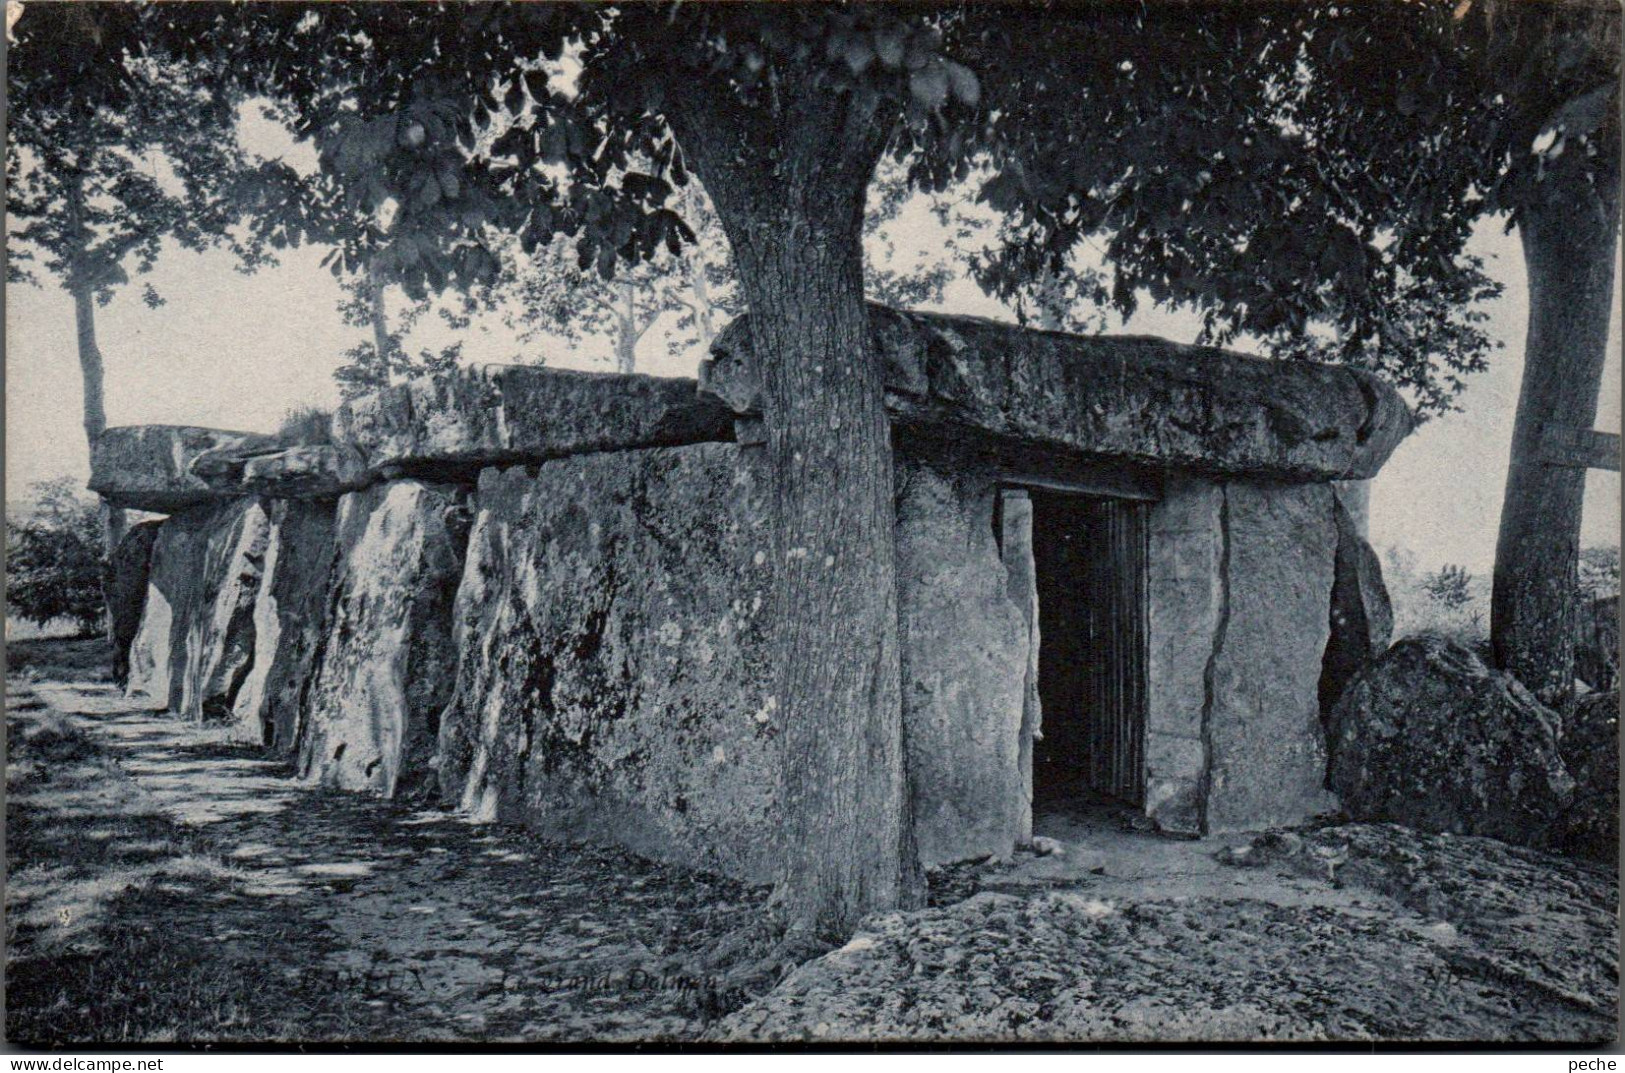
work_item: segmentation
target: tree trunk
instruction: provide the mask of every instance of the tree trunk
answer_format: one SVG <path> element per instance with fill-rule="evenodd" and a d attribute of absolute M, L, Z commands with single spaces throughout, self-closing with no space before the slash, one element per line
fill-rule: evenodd
<path fill-rule="evenodd" d="M 715 317 L 710 297 L 704 260 L 697 251 L 692 250 L 684 252 L 684 259 L 688 285 L 693 297 L 692 308 L 694 312 L 697 341 L 702 354 L 708 355 L 716 336 Z"/>
<path fill-rule="evenodd" d="M 890 122 L 805 78 L 785 77 L 775 109 L 747 110 L 722 89 L 690 85 L 668 112 L 686 157 L 711 194 L 737 260 L 763 396 L 772 505 L 776 679 L 774 720 L 782 730 L 783 896 L 792 938 L 843 942 L 866 913 L 912 903 L 921 887 L 904 782 L 896 582 L 893 458 L 879 372 L 869 344 L 862 275 L 861 225 L 867 185 L 888 133 Z"/>
<path fill-rule="evenodd" d="M 388 386 L 392 381 L 390 366 L 395 347 L 388 326 L 385 298 L 386 283 L 376 269 L 369 266 L 367 283 L 370 319 L 374 343 L 380 365 L 381 386 Z"/>
<path fill-rule="evenodd" d="M 83 427 L 92 452 L 106 427 L 103 375 L 103 359 L 95 334 L 94 299 L 88 285 L 76 285 L 73 291 L 75 311 L 78 356 L 82 379 Z M 102 501 L 100 510 L 103 527 L 104 553 L 109 558 L 127 529 L 125 510 Z"/>
<path fill-rule="evenodd" d="M 1607 160 L 1594 186 L 1573 170 L 1565 169 L 1543 186 L 1541 200 L 1523 207 L 1519 225 L 1528 276 L 1529 308 L 1524 367 L 1498 538 L 1492 600 L 1492 640 L 1496 662 L 1549 704 L 1562 707 L 1572 699 L 1579 539 L 1586 469 L 1543 461 L 1539 448 L 1543 430 L 1556 425 L 1590 430 L 1594 422 L 1606 353 L 1618 223 L 1618 139 L 1598 157 Z"/>
<path fill-rule="evenodd" d="M 82 421 L 88 444 L 92 455 L 106 426 L 104 394 L 104 362 L 95 334 L 94 284 L 87 267 L 88 237 L 83 220 L 85 203 L 82 172 L 75 172 L 68 185 L 69 227 L 76 246 L 67 284 L 74 301 L 77 348 L 82 380 Z M 110 561 L 115 548 L 127 529 L 125 510 L 102 500 L 100 510 L 103 530 L 104 562 Z"/>
<path fill-rule="evenodd" d="M 617 329 L 614 335 L 614 354 L 617 371 L 623 374 L 631 374 L 636 372 L 636 344 L 642 333 L 637 327 L 635 294 L 632 283 L 626 282 L 621 285 L 625 309 L 616 315 Z"/>

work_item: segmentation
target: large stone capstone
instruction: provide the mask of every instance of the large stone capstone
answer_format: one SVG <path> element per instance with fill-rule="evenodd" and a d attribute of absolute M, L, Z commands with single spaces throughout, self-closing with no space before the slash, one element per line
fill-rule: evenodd
<path fill-rule="evenodd" d="M 239 499 L 176 514 L 161 524 L 151 550 L 147 592 L 140 625 L 130 647 L 128 695 L 194 721 L 227 719 L 251 664 L 254 645 L 253 607 L 261 576 L 268 533 L 267 512 L 257 499 Z"/>
<path fill-rule="evenodd" d="M 1373 477 L 1414 423 L 1397 391 L 1369 373 L 1348 367 L 1264 360 L 1208 347 L 1187 346 L 1149 337 L 1088 337 L 1026 330 L 977 318 L 898 311 L 870 306 L 872 345 L 881 365 L 888 406 L 898 424 L 958 443 L 968 436 L 1002 447 L 1025 447 L 1221 474 L 1299 480 L 1355 479 Z M 721 334 L 701 372 L 700 388 L 744 415 L 762 410 L 747 317 L 739 317 Z"/>
<path fill-rule="evenodd" d="M 266 445 L 250 443 L 215 448 L 197 457 L 191 464 L 191 473 L 224 495 L 254 494 L 282 498 L 335 500 L 344 493 L 365 487 L 372 480 L 356 451 L 328 444 L 285 446 L 281 444 Z"/>
<path fill-rule="evenodd" d="M 193 464 L 202 456 L 225 450 L 247 451 L 274 450 L 281 445 L 275 437 L 251 433 L 183 426 L 147 425 L 108 428 L 94 445 L 89 488 L 116 506 L 169 514 L 212 503 L 240 492 L 223 492 L 192 471 Z"/>
<path fill-rule="evenodd" d="M 335 556 L 335 502 L 278 499 L 269 508 L 270 527 L 262 580 L 253 610 L 254 646 L 251 669 L 234 703 L 233 716 L 238 738 L 270 746 L 278 754 L 289 754 L 295 747 L 300 724 L 300 701 L 322 643 L 329 579 Z"/>
<path fill-rule="evenodd" d="M 344 403 L 333 417 L 335 443 L 356 450 L 372 473 L 473 480 L 482 467 L 517 462 L 536 462 L 574 454 L 733 439 L 731 412 L 715 400 L 698 394 L 694 380 L 552 369 L 532 366 L 483 365 L 440 376 L 420 378 Z"/>
<path fill-rule="evenodd" d="M 432 785 L 431 761 L 440 714 L 450 696 L 457 656 L 451 641 L 452 612 L 467 534 L 467 492 L 458 486 L 399 479 L 345 495 L 339 502 L 335 531 L 336 551 L 323 644 L 305 694 L 298 767 L 302 778 L 341 789 L 366 790 L 385 796 L 407 795 Z"/>
<path fill-rule="evenodd" d="M 1337 735 L 1331 744 L 1330 784 L 1351 816 L 1358 820 L 1395 822 L 1424 831 L 1485 835 L 1524 845 L 1547 846 L 1575 793 L 1575 783 L 1562 761 L 1559 718 L 1510 676 L 1491 671 L 1466 647 L 1437 637 L 1405 638 L 1355 677 L 1343 694 L 1334 717 Z"/>

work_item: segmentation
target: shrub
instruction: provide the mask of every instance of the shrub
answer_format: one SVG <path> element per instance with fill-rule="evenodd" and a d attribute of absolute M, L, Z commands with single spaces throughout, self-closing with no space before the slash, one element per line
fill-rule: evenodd
<path fill-rule="evenodd" d="M 56 619 L 68 618 L 88 633 L 101 625 L 104 606 L 102 587 L 102 528 L 97 504 L 79 495 L 70 478 L 34 483 L 35 508 L 26 518 L 6 520 L 6 600 L 8 615 L 42 626 Z"/>
<path fill-rule="evenodd" d="M 1431 599 L 1449 609 L 1461 608 L 1472 600 L 1472 576 L 1463 566 L 1446 564 L 1439 572 L 1428 575 L 1423 582 L 1424 588 Z"/>
<path fill-rule="evenodd" d="M 331 444 L 331 412 L 319 407 L 305 406 L 292 409 L 282 419 L 277 434 L 282 441 L 290 446 L 315 446 Z"/>

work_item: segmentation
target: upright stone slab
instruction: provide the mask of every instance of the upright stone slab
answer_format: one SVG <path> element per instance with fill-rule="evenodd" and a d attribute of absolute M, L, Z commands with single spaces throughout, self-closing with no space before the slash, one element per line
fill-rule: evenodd
<path fill-rule="evenodd" d="M 441 729 L 440 768 L 442 793 L 477 818 L 521 821 L 550 834 L 616 842 L 647 854 L 755 880 L 770 879 L 777 861 L 778 736 L 786 714 L 769 692 L 766 634 L 770 567 L 760 455 L 726 444 L 587 455 L 481 474 L 478 510 L 457 607 L 458 693 Z"/>
<path fill-rule="evenodd" d="M 1036 566 L 1033 543 L 1034 508 L 1029 491 L 1022 489 L 1003 489 L 1000 493 L 999 526 L 1000 533 L 999 550 L 1006 574 L 1006 590 L 1011 602 L 1019 611 L 1022 624 L 1026 632 L 1026 655 L 1022 686 L 1023 706 L 1018 745 L 1018 771 L 1021 782 L 1021 810 L 1018 843 L 1030 843 L 1033 833 L 1034 782 L 1033 777 L 1034 744 L 1042 732 L 1042 700 L 1038 691 L 1040 632 Z"/>
<path fill-rule="evenodd" d="M 452 611 L 467 533 L 467 493 L 459 486 L 400 479 L 345 495 L 339 502 L 335 536 L 337 555 L 323 645 L 306 695 L 303 730 L 300 737 L 299 771 L 302 778 L 328 786 L 394 796 L 414 792 L 432 783 L 431 760 L 440 714 L 450 696 L 457 656 L 451 640 Z"/>
<path fill-rule="evenodd" d="M 1010 578 L 1000 558 L 993 525 L 996 487 L 986 476 L 946 475 L 925 466 L 902 464 L 898 471 L 897 540 L 900 633 L 906 760 L 920 858 L 925 865 L 1012 852 L 1022 834 L 1029 803 L 1024 799 L 1021 742 L 1030 652 L 1030 625 L 1009 592 Z"/>
<path fill-rule="evenodd" d="M 104 579 L 104 596 L 109 610 L 114 658 L 114 680 L 122 685 L 128 683 L 130 648 L 140 627 L 148 584 L 151 555 L 162 520 L 148 520 L 132 526 L 121 539 L 110 558 Z"/>
<path fill-rule="evenodd" d="M 1148 636 L 1145 812 L 1165 830 L 1185 834 L 1200 834 L 1204 821 L 1209 707 L 1208 674 L 1224 610 L 1224 535 L 1221 522 L 1224 492 L 1214 480 L 1172 475 L 1164 484 L 1164 497 L 1150 507 L 1148 519 Z"/>
<path fill-rule="evenodd" d="M 331 500 L 306 501 L 281 499 L 271 502 L 269 538 L 262 581 L 253 612 L 255 645 L 251 670 L 236 700 L 233 715 L 238 738 L 270 746 L 278 754 L 290 754 L 296 746 L 302 691 L 311 674 L 322 641 L 329 579 L 335 556 L 336 503 Z"/>
<path fill-rule="evenodd" d="M 1357 672 L 1386 651 L 1393 633 L 1393 613 L 1384 582 L 1379 558 L 1363 536 L 1359 517 L 1346 505 L 1344 493 L 1338 489 L 1333 505 L 1337 544 L 1329 623 L 1330 633 L 1323 660 L 1319 692 L 1320 705 L 1328 741 L 1335 741 L 1338 733 L 1332 721 L 1339 697 Z"/>
<path fill-rule="evenodd" d="M 182 512 L 162 522 L 152 548 L 147 595 L 140 625 L 130 649 L 129 696 L 195 721 L 227 718 L 248 668 L 253 648 L 252 608 L 260 577 L 268 526 L 265 510 L 258 501 L 241 499 Z"/>
<path fill-rule="evenodd" d="M 1330 487 L 1322 484 L 1274 484 L 1237 481 L 1226 484 L 1220 521 L 1226 540 L 1223 577 L 1224 605 L 1211 668 L 1207 735 L 1210 749 L 1207 824 L 1210 831 L 1241 830 L 1296 823 L 1336 808 L 1335 799 L 1324 789 L 1327 761 L 1318 701 L 1318 686 L 1326 643 L 1337 538 Z"/>

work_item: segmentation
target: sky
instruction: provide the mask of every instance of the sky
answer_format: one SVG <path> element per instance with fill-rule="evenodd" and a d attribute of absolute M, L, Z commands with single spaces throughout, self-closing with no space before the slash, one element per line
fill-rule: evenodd
<path fill-rule="evenodd" d="M 168 423 L 271 432 L 291 409 L 335 405 L 339 396 L 332 374 L 344 350 L 367 337 L 365 330 L 344 325 L 337 309 L 341 294 L 337 281 L 320 264 L 324 249 L 286 250 L 279 264 L 249 277 L 236 272 L 229 254 L 167 250 L 149 279 L 168 302 L 156 311 L 145 308 L 136 285 L 126 287 L 96 316 L 105 363 L 108 424 Z M 1471 244 L 1506 291 L 1487 307 L 1490 332 L 1506 344 L 1492 359 L 1490 370 L 1471 378 L 1456 413 L 1432 420 L 1401 445 L 1372 487 L 1371 540 L 1380 549 L 1393 543 L 1411 549 L 1424 570 L 1452 562 L 1486 574 L 1491 564 L 1522 360 L 1528 294 L 1518 242 L 1494 221 L 1484 221 Z M 46 287 L 8 286 L 6 290 L 6 472 L 8 501 L 26 499 L 29 483 L 62 475 L 88 478 L 88 452 L 80 422 L 80 386 L 71 300 L 48 280 Z M 556 367 L 609 369 L 608 341 L 594 339 L 578 346 L 547 338 L 525 345 L 491 319 L 461 334 L 470 361 L 542 360 Z M 1619 475 L 1592 470 L 1588 478 L 1582 545 L 1613 544 L 1619 541 Z M 1616 292 L 1602 402 L 1595 428 L 1620 431 L 1621 359 L 1619 298 Z M 1199 326 L 1190 313 L 1148 308 L 1112 329 L 1191 342 Z M 897 221 L 891 238 L 901 251 L 940 249 L 945 239 L 922 206 L 914 206 Z M 661 375 L 693 375 L 700 354 L 668 355 L 656 332 L 640 346 L 640 371 Z M 1003 316 L 999 306 L 966 281 L 950 285 L 941 309 L 953 313 Z M 430 328 L 413 339 L 434 347 L 459 337 L 425 317 Z"/>

